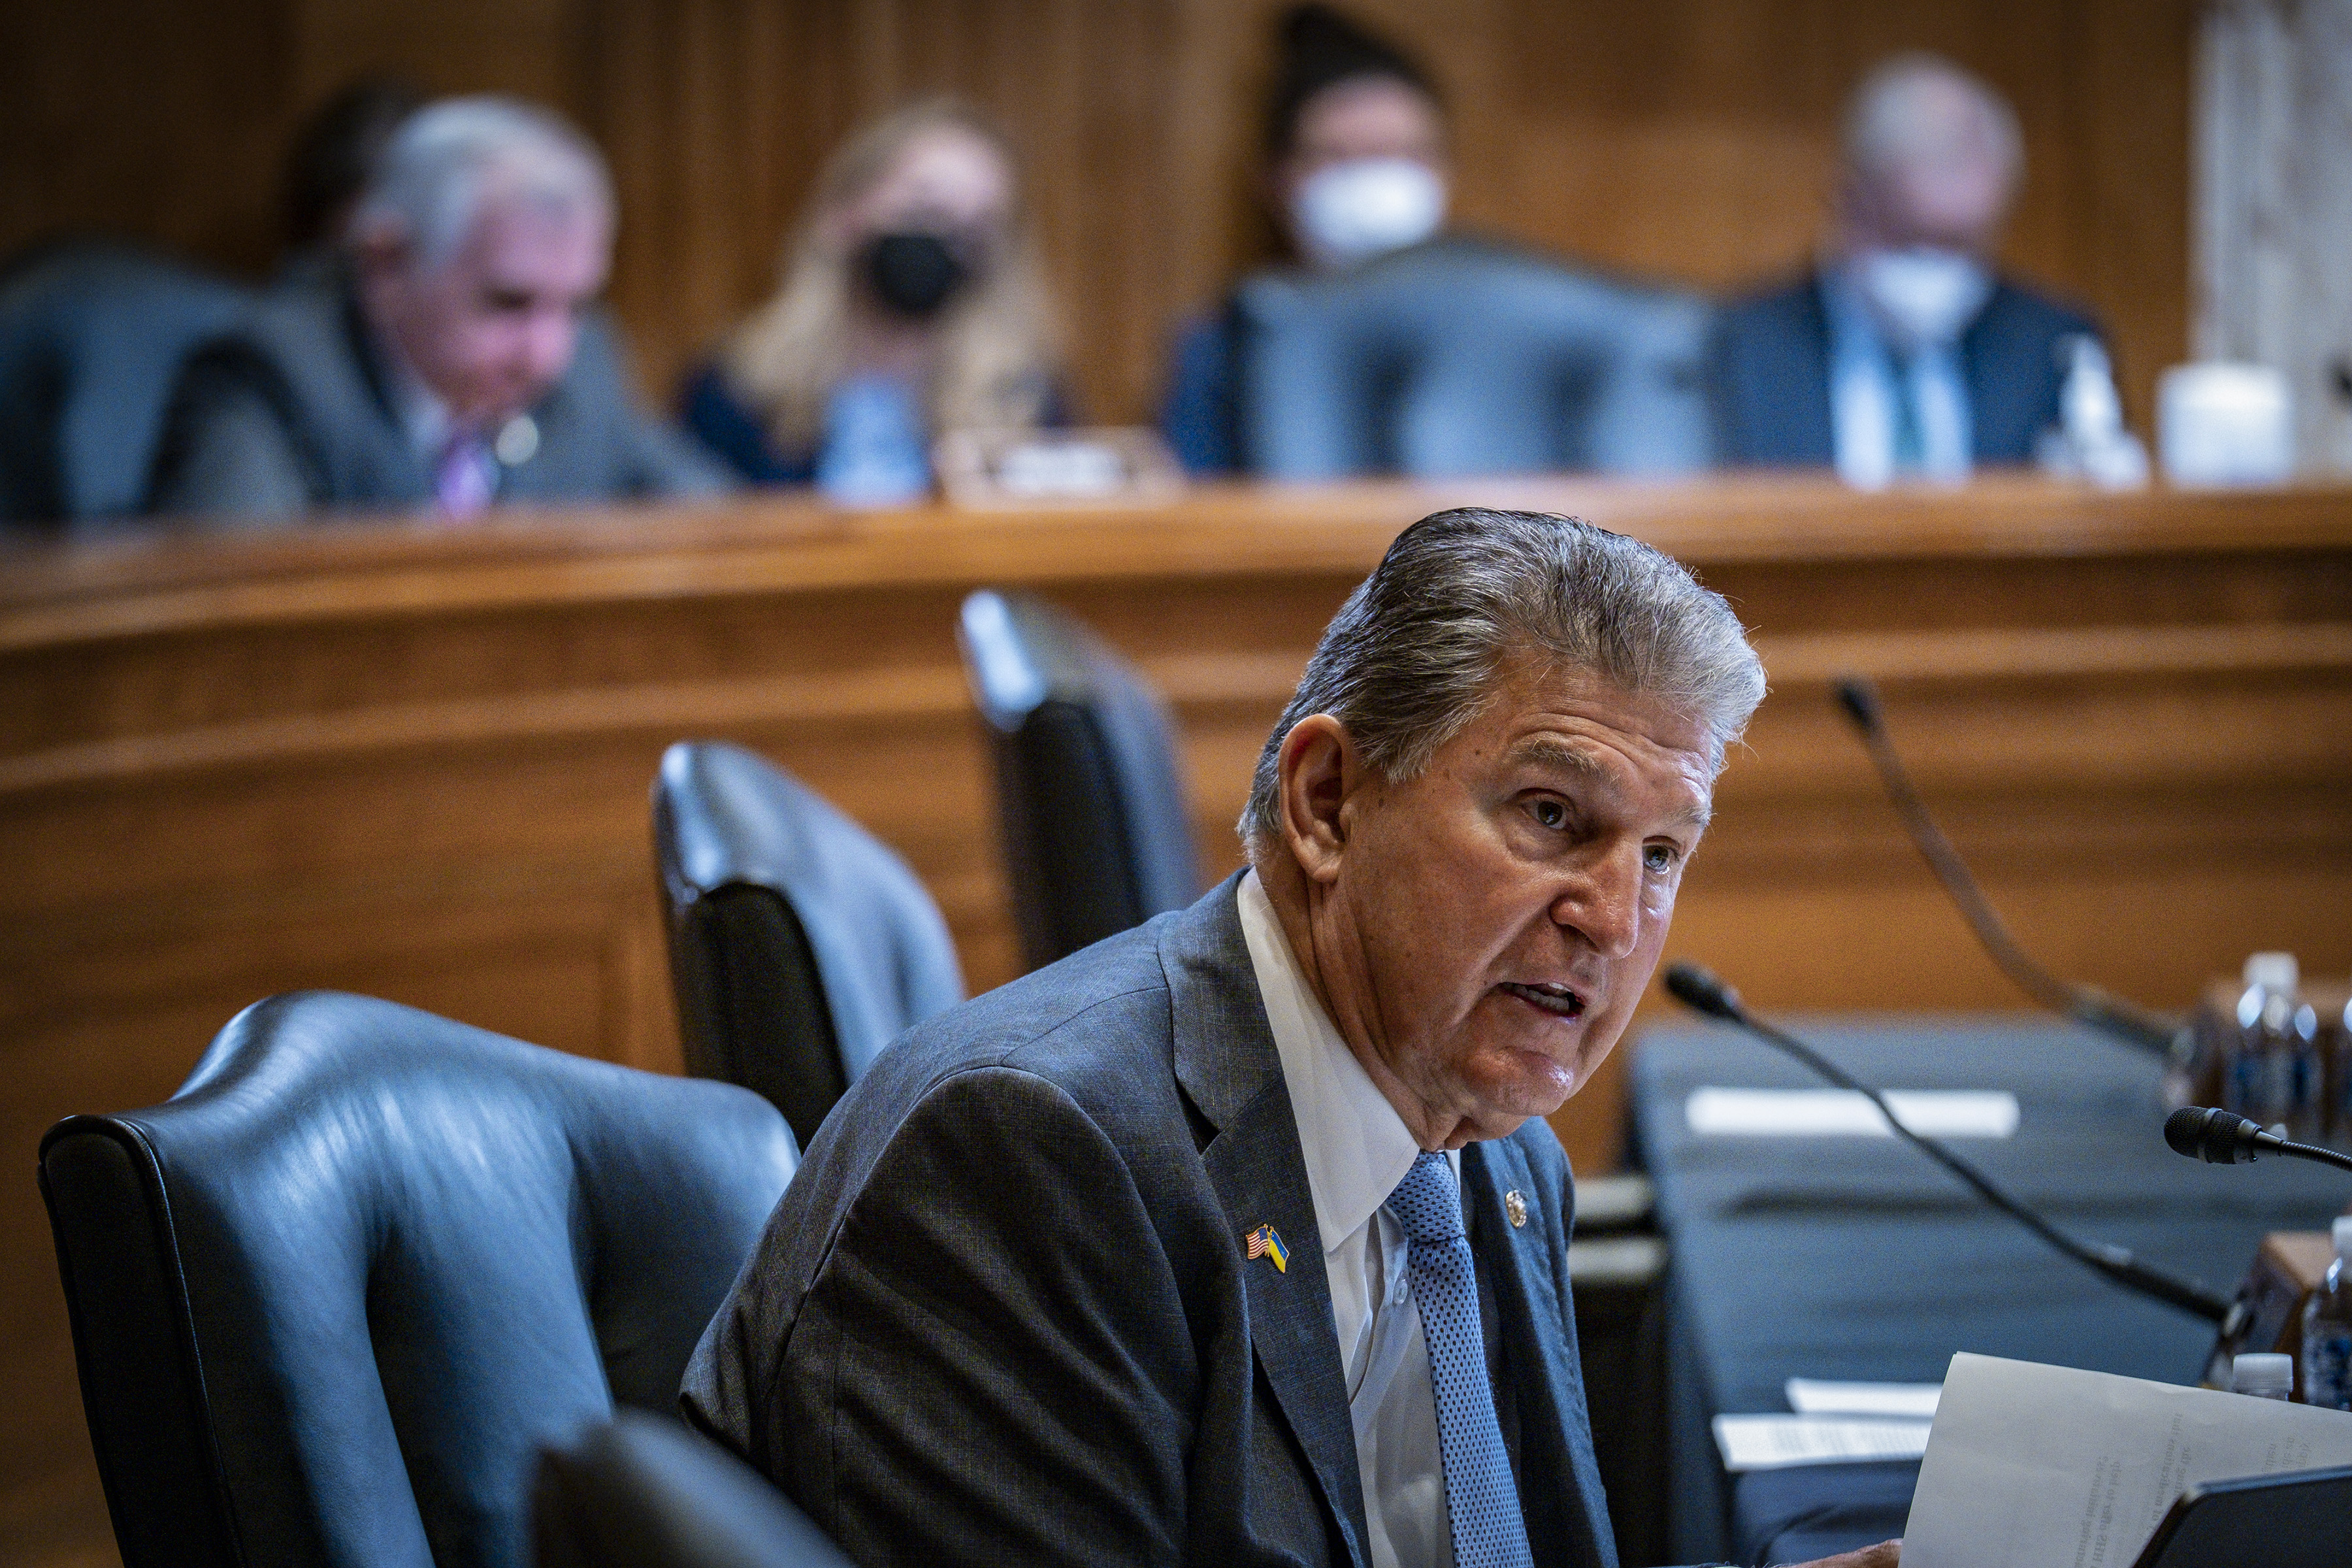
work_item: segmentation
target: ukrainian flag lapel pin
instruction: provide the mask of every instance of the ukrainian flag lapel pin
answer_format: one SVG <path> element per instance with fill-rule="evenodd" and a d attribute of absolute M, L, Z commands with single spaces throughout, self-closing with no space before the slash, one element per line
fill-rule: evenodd
<path fill-rule="evenodd" d="M 1245 1239 L 1246 1256 L 1252 1261 L 1262 1257 L 1271 1259 L 1278 1272 L 1286 1272 L 1287 1249 L 1271 1224 L 1263 1224 L 1248 1234 Z"/>

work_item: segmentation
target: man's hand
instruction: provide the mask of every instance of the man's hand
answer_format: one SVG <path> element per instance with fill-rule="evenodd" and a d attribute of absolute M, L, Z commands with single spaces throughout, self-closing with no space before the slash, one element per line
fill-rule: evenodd
<path fill-rule="evenodd" d="M 1805 1564 L 1802 1568 L 1898 1568 L 1902 1542 L 1895 1539 L 1861 1550 Z"/>

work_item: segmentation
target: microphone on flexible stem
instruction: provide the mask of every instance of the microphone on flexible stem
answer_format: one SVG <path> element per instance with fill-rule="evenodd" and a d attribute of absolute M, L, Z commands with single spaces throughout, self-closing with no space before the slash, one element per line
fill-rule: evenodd
<path fill-rule="evenodd" d="M 1937 1141 L 1914 1132 L 1897 1118 L 1880 1091 L 1856 1079 L 1803 1042 L 1749 1013 L 1734 990 L 1707 970 L 1692 963 L 1675 963 L 1666 968 L 1664 989 L 1694 1011 L 1738 1026 L 1793 1058 L 1828 1081 L 1864 1096 L 1874 1106 L 1895 1133 L 1958 1177 L 1995 1209 L 2018 1222 L 2058 1252 L 2119 1285 L 2216 1323 L 2226 1323 L 2232 1316 L 2231 1303 L 2197 1283 L 2179 1279 L 2137 1259 L 2126 1249 L 2107 1244 L 2084 1244 L 2063 1233 Z"/>
<path fill-rule="evenodd" d="M 2263 1152 L 2287 1155 L 2352 1171 L 2352 1155 L 2321 1147 L 2294 1142 L 2266 1130 L 2250 1119 L 2219 1109 L 2190 1106 L 2174 1111 L 2165 1122 L 2164 1134 L 2168 1145 L 2179 1154 L 2219 1164 L 2252 1163 Z"/>
<path fill-rule="evenodd" d="M 2095 986 L 2070 982 L 2050 973 L 2024 952 L 1920 797 L 1885 727 L 1875 690 L 1867 680 L 1850 676 L 1832 683 L 1837 703 L 1857 731 L 1910 837 L 1993 962 L 2012 983 L 2040 1005 L 2127 1043 L 2158 1052 L 2169 1052 L 2177 1031 L 2160 1017 Z"/>

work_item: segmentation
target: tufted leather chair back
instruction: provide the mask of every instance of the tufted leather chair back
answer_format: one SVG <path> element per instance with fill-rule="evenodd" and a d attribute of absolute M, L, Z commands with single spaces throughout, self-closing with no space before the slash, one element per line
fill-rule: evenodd
<path fill-rule="evenodd" d="M 835 1102 L 898 1033 L 962 1000 L 962 981 L 951 939 L 935 904 L 914 873 L 886 846 L 798 781 L 748 750 L 716 741 L 673 744 L 665 754 L 653 791 L 654 837 L 688 1071 L 753 1089 L 781 1109 L 804 1149 Z"/>
<path fill-rule="evenodd" d="M 686 1361 L 758 1237 L 796 1161 L 782 1121 L 759 1098 L 724 1085 L 670 1079 L 543 1049 L 376 999 L 311 992 L 264 1000 L 230 1022 L 171 1101 L 142 1111 L 64 1121 L 44 1138 L 39 1156 L 94 1447 L 125 1568 L 193 1564 L 262 1568 L 513 1568 L 527 1562 L 527 1501 L 535 1451 L 610 1416 L 615 1403 L 671 1413 Z"/>
<path fill-rule="evenodd" d="M 536 1497 L 537 1568 L 851 1568 L 849 1559 L 774 1486 L 728 1451 L 682 1424 L 624 1412 L 611 1424 L 592 1429 L 572 1447 L 551 1450 L 542 1458 Z"/>
<path fill-rule="evenodd" d="M 1320 479 L 1385 471 L 1433 478 L 1572 470 L 1647 475 L 1684 475 L 1710 466 L 1715 440 L 1705 370 L 1713 309 L 1696 295 L 1613 279 L 1496 243 L 1452 236 L 1328 278 L 1274 272 L 1247 280 L 1235 295 L 1240 331 L 1240 429 L 1247 467 L 1268 479 Z"/>
<path fill-rule="evenodd" d="M 1037 968 L 1167 910 L 1188 906 L 1202 892 L 1188 804 L 1179 771 L 1171 717 L 1149 683 L 1076 618 L 1027 594 L 982 590 L 964 600 L 958 634 L 968 679 L 992 741 L 1008 875 L 1026 964 Z"/>

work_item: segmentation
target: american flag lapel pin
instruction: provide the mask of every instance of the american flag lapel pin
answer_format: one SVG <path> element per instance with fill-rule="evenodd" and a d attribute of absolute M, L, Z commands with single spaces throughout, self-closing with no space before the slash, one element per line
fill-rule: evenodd
<path fill-rule="evenodd" d="M 1245 1247 L 1247 1258 L 1254 1260 L 1262 1257 L 1271 1259 L 1278 1272 L 1286 1272 L 1287 1249 L 1271 1224 L 1263 1224 L 1246 1235 Z"/>

